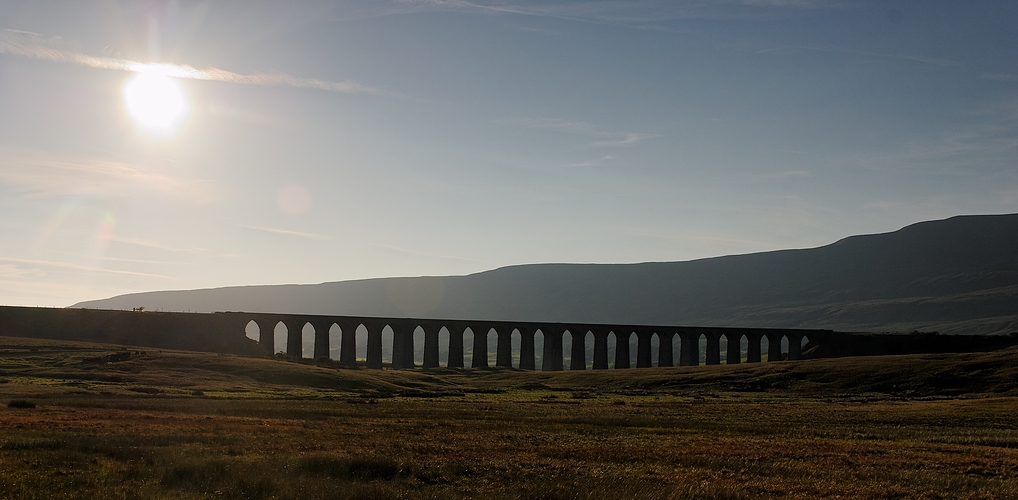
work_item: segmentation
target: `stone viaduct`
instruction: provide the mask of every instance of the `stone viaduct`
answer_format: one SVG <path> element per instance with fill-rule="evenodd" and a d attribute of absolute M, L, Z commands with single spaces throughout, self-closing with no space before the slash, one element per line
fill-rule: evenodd
<path fill-rule="evenodd" d="M 362 366 L 376 370 L 383 367 L 383 335 L 391 344 L 391 367 L 398 369 L 415 368 L 415 345 L 423 345 L 423 367 L 484 367 L 489 366 L 489 335 L 494 334 L 494 366 L 533 370 L 573 370 L 664 366 L 754 362 L 854 356 L 988 351 L 1018 345 L 1018 331 L 1010 335 L 943 335 L 915 332 L 910 334 L 850 333 L 825 330 L 745 328 L 425 319 L 230 312 L 192 313 L 0 306 L 0 336 L 10 336 L 87 341 L 114 344 L 262 356 L 275 354 L 275 331 L 281 325 L 285 327 L 285 355 L 292 358 L 303 357 L 303 334 L 308 324 L 314 331 L 313 358 L 331 357 L 330 329 L 339 328 L 339 363 L 349 367 Z M 472 335 L 472 355 L 467 366 L 464 337 Z M 440 360 L 440 337 L 446 340 L 446 359 Z M 592 344 L 593 363 L 587 364 L 588 344 Z M 258 328 L 257 340 L 248 337 L 255 324 Z M 571 342 L 571 352 L 563 353 L 566 338 Z M 543 345 L 538 368 L 537 346 Z M 367 339 L 365 346 L 357 346 L 359 337 Z M 362 362 L 358 361 L 358 351 L 367 353 Z M 422 343 L 415 342 L 415 333 L 424 338 Z M 629 352 L 635 336 L 635 353 Z M 631 366 L 631 354 L 635 354 L 635 366 Z M 357 336 L 358 328 L 367 335 Z"/>
<path fill-rule="evenodd" d="M 380 369 L 383 365 L 383 331 L 388 327 L 392 337 L 392 368 L 399 369 L 414 368 L 414 332 L 423 331 L 423 369 L 440 367 L 439 335 L 441 330 L 448 332 L 448 357 L 444 360 L 447 367 L 489 367 L 488 335 L 495 331 L 495 366 L 536 370 L 535 336 L 543 336 L 542 371 L 563 370 L 563 340 L 569 335 L 572 348 L 569 357 L 569 370 L 587 369 L 586 339 L 593 337 L 592 369 L 631 368 L 630 339 L 636 337 L 636 368 L 654 367 L 653 336 L 657 341 L 657 366 L 691 366 L 700 364 L 701 337 L 705 339 L 705 364 L 759 362 L 763 361 L 762 340 L 767 339 L 766 360 L 801 359 L 804 350 L 817 350 L 834 331 L 820 330 L 662 326 L 572 323 L 484 321 L 247 313 L 228 312 L 231 322 L 240 330 L 252 322 L 258 326 L 260 347 L 271 354 L 275 344 L 275 329 L 281 322 L 286 328 L 286 356 L 301 357 L 303 329 L 309 324 L 314 330 L 314 358 L 328 357 L 331 349 L 329 331 L 335 324 L 341 331 L 339 363 L 356 367 L 356 330 L 361 327 L 367 330 L 366 368 Z M 470 365 L 466 364 L 463 340 L 468 331 L 474 341 Z M 519 335 L 518 363 L 513 367 L 513 334 Z M 609 360 L 609 341 L 614 344 L 615 360 Z M 679 344 L 679 357 L 674 360 L 674 342 Z M 721 338 L 727 341 L 727 352 L 722 353 Z M 748 345 L 743 358 L 742 347 L 744 338 Z M 787 346 L 787 352 L 782 352 L 782 339 Z"/>

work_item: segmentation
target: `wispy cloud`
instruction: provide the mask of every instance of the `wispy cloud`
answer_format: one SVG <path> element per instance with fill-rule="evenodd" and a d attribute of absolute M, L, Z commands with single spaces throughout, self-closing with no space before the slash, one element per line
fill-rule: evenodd
<path fill-rule="evenodd" d="M 532 117 L 530 118 L 520 118 L 509 120 L 509 123 L 519 126 L 542 130 L 551 130 L 588 136 L 596 139 L 587 146 L 629 146 L 645 140 L 660 137 L 660 134 L 629 132 L 618 132 L 605 130 L 593 124 L 585 122 L 543 117 Z"/>
<path fill-rule="evenodd" d="M 510 120 L 510 123 L 537 129 L 543 129 L 590 134 L 595 134 L 599 132 L 598 126 L 585 122 L 543 117 L 533 117 L 529 118 L 519 118 Z"/>
<path fill-rule="evenodd" d="M 872 210 L 882 210 L 895 209 L 901 207 L 903 203 L 896 201 L 877 201 L 873 202 L 867 203 L 862 206 L 863 209 Z"/>
<path fill-rule="evenodd" d="M 205 251 L 205 249 L 199 248 L 184 248 L 165 245 L 157 242 L 138 238 L 119 236 L 111 236 L 108 241 L 112 242 L 133 245 L 167 251 L 173 252 L 190 253 L 197 253 Z"/>
<path fill-rule="evenodd" d="M 167 279 L 174 279 L 173 277 L 164 275 L 129 271 L 87 266 L 72 263 L 18 258 L 0 257 L 0 262 L 5 262 L 13 264 L 19 264 L 31 266 L 38 266 L 68 270 L 95 273 L 101 273 Z M 7 276 L 11 275 L 8 271 Z"/>
<path fill-rule="evenodd" d="M 984 74 L 980 76 L 982 79 L 1013 82 L 1018 82 L 1018 74 Z"/>
<path fill-rule="evenodd" d="M 804 46 L 802 49 L 814 51 L 846 54 L 863 56 L 880 59 L 905 61 L 940 67 L 961 66 L 960 62 L 948 59 L 911 54 L 905 54 L 883 53 L 833 47 L 815 46 Z"/>
<path fill-rule="evenodd" d="M 322 234 L 269 227 L 261 226 L 257 226 L 239 225 L 241 228 L 264 232 L 272 233 L 309 239 L 323 241 L 331 241 L 335 239 L 331 236 Z"/>
<path fill-rule="evenodd" d="M 890 149 L 831 156 L 817 161 L 826 161 L 830 167 L 858 169 L 874 173 L 902 173 L 914 178 L 936 175 L 973 182 L 976 178 L 991 179 L 985 182 L 994 182 L 997 190 L 1013 185 L 1015 180 L 1014 157 L 1018 150 L 1018 100 L 1009 100 L 971 110 L 967 115 L 958 115 L 954 122 L 936 131 L 921 135 Z"/>
<path fill-rule="evenodd" d="M 8 263 L 0 264 L 0 279 L 17 279 L 26 278 L 32 276 L 36 276 L 40 274 L 39 270 L 35 268 L 27 268 Z"/>
<path fill-rule="evenodd" d="M 677 19 L 700 18 L 715 18 L 729 16 L 768 15 L 778 11 L 796 11 L 840 6 L 843 2 L 832 0 L 648 0 L 639 1 L 619 0 L 598 0 L 581 2 L 508 0 L 400 0 L 399 4 L 412 8 L 420 9 L 424 8 L 492 13 L 547 18 L 590 23 L 624 25 L 638 27 L 645 27 Z"/>
<path fill-rule="evenodd" d="M 63 48 L 61 38 L 47 38 L 39 34 L 14 30 L 3 30 L 0 34 L 0 52 L 31 58 L 102 69 L 159 74 L 176 78 L 217 81 L 249 85 L 272 86 L 286 86 L 355 94 L 383 94 L 380 89 L 359 84 L 349 80 L 339 82 L 298 77 L 280 73 L 241 74 L 214 67 L 199 69 L 186 65 L 162 63 L 146 63 L 119 58 L 94 56 Z"/>
<path fill-rule="evenodd" d="M 164 265 L 185 265 L 188 263 L 176 261 L 168 261 L 154 260 L 142 259 L 120 258 L 105 256 L 103 258 L 104 261 L 117 262 Z"/>
<path fill-rule="evenodd" d="M 740 0 L 732 2 L 717 2 L 720 3 L 736 3 L 748 6 L 789 8 L 795 8 L 812 9 L 838 6 L 842 3 L 829 0 Z"/>
<path fill-rule="evenodd" d="M 614 157 L 610 155 L 607 155 L 602 157 L 590 160 L 570 164 L 567 166 L 574 167 L 597 167 L 606 166 Z"/>
<path fill-rule="evenodd" d="M 616 229 L 617 234 L 632 237 L 665 241 L 675 243 L 721 244 L 721 246 L 736 249 L 736 251 L 754 251 L 771 249 L 775 248 L 774 243 L 756 240 L 716 234 L 700 230 L 675 230 L 667 228 L 637 227 L 623 227 Z"/>
<path fill-rule="evenodd" d="M 1001 161 L 1007 162 L 1018 149 L 1018 99 L 1014 99 L 995 103 L 972 110 L 966 118 L 933 136 L 920 141 L 915 141 L 906 145 L 902 153 L 910 159 L 923 161 L 942 160 L 954 163 L 965 162 L 974 162 L 987 165 Z"/>
<path fill-rule="evenodd" d="M 621 138 L 609 140 L 597 141 L 591 144 L 595 146 L 627 146 L 648 139 L 660 137 L 660 134 L 634 133 L 622 133 Z"/>
<path fill-rule="evenodd" d="M 474 262 L 481 262 L 483 261 L 463 257 L 433 254 L 391 245 L 375 243 L 367 243 L 368 246 L 379 248 L 395 252 L 418 256 L 430 258 L 434 258 L 459 261 Z"/>
<path fill-rule="evenodd" d="M 74 282 L 49 281 L 41 280 L 36 276 L 31 276 L 26 279 L 21 279 L 17 277 L 9 277 L 0 271 L 0 304 L 13 305 L 60 307 L 101 296 L 109 296 L 138 291 L 134 288 L 123 288 L 112 286 L 97 288 Z"/>
<path fill-rule="evenodd" d="M 805 51 L 854 56 L 858 56 L 867 62 L 881 61 L 885 63 L 906 63 L 912 66 L 919 65 L 942 68 L 963 66 L 962 62 L 950 59 L 916 54 L 860 50 L 848 47 L 839 47 L 823 45 L 776 44 L 773 40 L 764 41 L 742 40 L 740 41 L 729 41 L 720 46 L 730 49 L 743 51 L 750 50 L 759 55 L 784 55 L 795 54 Z"/>
<path fill-rule="evenodd" d="M 788 170 L 786 171 L 778 172 L 760 175 L 759 178 L 766 179 L 776 179 L 795 178 L 808 177 L 812 174 L 807 170 Z"/>
<path fill-rule="evenodd" d="M 810 178 L 814 175 L 810 170 L 797 169 L 793 170 L 775 171 L 771 172 L 747 173 L 742 172 L 736 173 L 729 173 L 718 175 L 716 179 L 723 179 L 727 182 L 742 184 L 762 184 L 778 182 L 789 182 Z"/>
<path fill-rule="evenodd" d="M 106 197 L 124 197 L 135 196 L 140 193 L 157 193 L 197 203 L 207 203 L 214 198 L 209 186 L 202 181 L 165 174 L 145 166 L 95 158 L 78 158 L 34 150 L 0 147 L 0 185 L 30 197 L 57 197 L 71 195 L 94 195 Z"/>

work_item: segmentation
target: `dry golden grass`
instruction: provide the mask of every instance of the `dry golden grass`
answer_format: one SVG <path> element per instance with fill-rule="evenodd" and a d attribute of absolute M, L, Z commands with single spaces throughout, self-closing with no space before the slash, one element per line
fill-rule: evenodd
<path fill-rule="evenodd" d="M 1015 351 L 972 355 L 894 357 L 745 366 L 633 370 L 616 373 L 528 373 L 509 370 L 443 370 L 435 373 L 347 370 L 274 360 L 178 352 L 134 351 L 129 360 L 104 364 L 96 358 L 116 351 L 109 346 L 0 338 L 0 483 L 1 498 L 234 498 L 238 499 L 453 498 L 588 499 L 629 498 L 1018 498 L 1018 404 L 1011 377 L 1018 357 Z M 37 408 L 7 408 L 14 399 L 34 402 Z M 964 384 L 943 374 L 958 373 Z"/>

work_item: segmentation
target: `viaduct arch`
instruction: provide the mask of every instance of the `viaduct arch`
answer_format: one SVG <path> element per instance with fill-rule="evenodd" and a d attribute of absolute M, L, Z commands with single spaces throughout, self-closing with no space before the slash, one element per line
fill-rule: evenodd
<path fill-rule="evenodd" d="M 494 333 L 494 367 L 550 371 L 587 369 L 588 339 L 594 340 L 590 366 L 592 370 L 708 365 L 769 362 L 801 359 L 804 352 L 818 350 L 836 332 L 824 330 L 625 325 L 539 322 L 518 322 L 310 315 L 229 312 L 219 313 L 243 329 L 253 322 L 259 329 L 258 344 L 266 354 L 273 354 L 277 324 L 286 328 L 285 357 L 302 358 L 302 331 L 307 324 L 314 329 L 313 358 L 329 357 L 333 347 L 330 343 L 330 331 L 334 326 L 340 329 L 339 362 L 344 366 L 380 369 L 384 366 L 383 331 L 391 330 L 391 369 L 411 369 L 416 367 L 414 333 L 419 330 L 423 332 L 423 369 L 433 369 L 444 365 L 450 368 L 489 368 L 489 334 Z M 357 355 L 358 343 L 356 333 L 359 327 L 366 329 L 366 358 L 359 362 Z M 443 360 L 439 340 L 442 329 L 448 332 L 448 346 Z M 543 339 L 540 368 L 537 362 L 536 339 L 538 333 Z M 572 345 L 566 357 L 563 348 L 567 337 Z M 470 338 L 472 347 L 468 357 L 464 338 Z M 635 338 L 635 367 L 632 361 L 632 345 Z M 519 337 L 518 347 L 514 348 L 513 334 Z M 788 346 L 786 351 L 782 351 L 783 340 Z M 656 340 L 656 354 L 652 344 L 652 340 Z M 766 339 L 766 352 L 761 348 Z M 615 355 L 610 359 L 611 346 Z M 722 353 L 722 339 L 726 347 Z"/>
<path fill-rule="evenodd" d="M 71 340 L 246 355 L 273 354 L 278 324 L 283 355 L 302 356 L 302 335 L 306 326 L 314 344 L 307 353 L 320 359 L 338 351 L 340 364 L 382 369 L 384 341 L 391 341 L 391 366 L 402 369 L 415 368 L 415 331 L 423 335 L 423 352 L 417 356 L 425 368 L 479 366 L 512 367 L 525 370 L 602 369 L 644 368 L 654 366 L 751 363 L 792 359 L 931 353 L 983 352 L 1018 345 L 1018 331 L 1011 335 L 940 335 L 933 331 L 906 334 L 836 332 L 828 330 L 747 328 L 457 320 L 232 312 L 192 313 L 0 306 L 0 335 Z M 477 335 L 472 342 L 478 347 L 471 352 L 464 349 L 467 332 Z M 566 354 L 563 350 L 566 337 L 573 347 Z"/>

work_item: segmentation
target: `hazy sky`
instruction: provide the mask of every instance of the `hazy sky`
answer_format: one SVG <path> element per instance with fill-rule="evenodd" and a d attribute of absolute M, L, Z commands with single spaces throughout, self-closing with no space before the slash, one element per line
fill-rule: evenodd
<path fill-rule="evenodd" d="M 664 261 L 825 244 L 851 234 L 891 231 L 910 223 L 954 215 L 1018 212 L 1018 2 L 745 0 L 595 1 L 500 1 L 206 2 L 178 1 L 91 2 L 0 2 L 0 304 L 61 305 L 128 292 L 248 284 L 307 283 L 372 277 L 461 274 L 519 263 Z M 148 127 L 126 102 L 125 86 L 133 77 L 151 75 L 183 91 L 176 121 Z M 141 105 L 171 108 L 177 95 L 157 89 Z"/>

